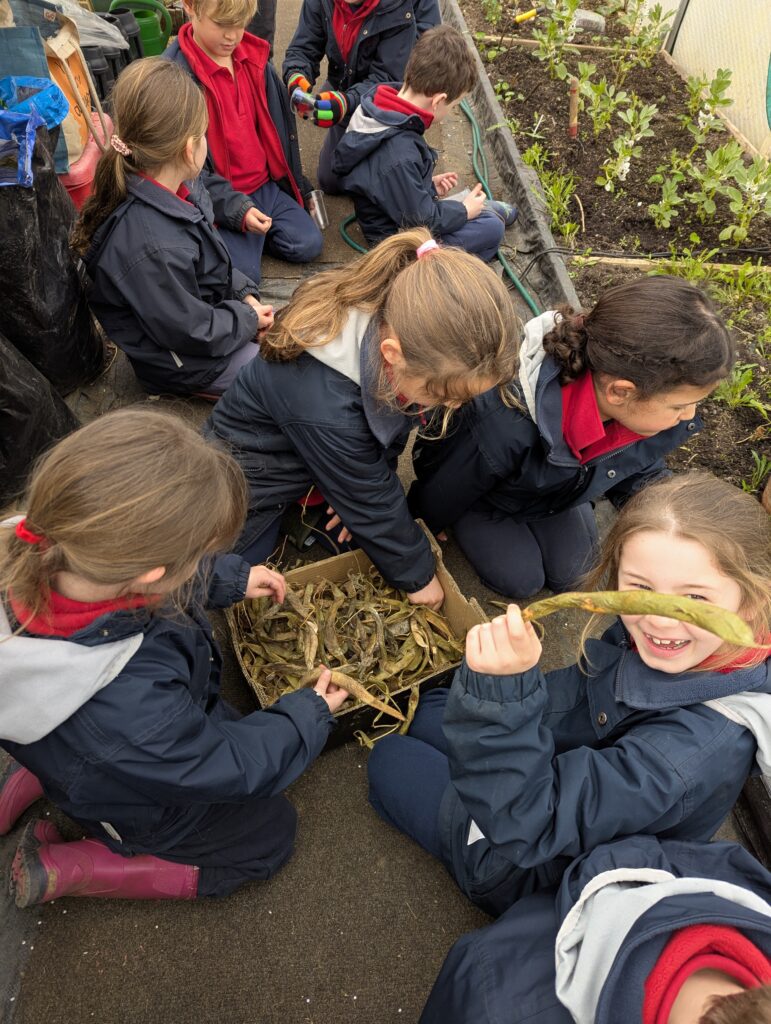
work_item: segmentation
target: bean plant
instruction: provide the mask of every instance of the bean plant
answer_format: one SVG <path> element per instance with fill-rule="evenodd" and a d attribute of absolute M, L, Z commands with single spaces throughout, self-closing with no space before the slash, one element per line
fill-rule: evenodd
<path fill-rule="evenodd" d="M 687 104 L 687 113 L 680 115 L 678 119 L 694 138 L 694 151 L 705 143 L 712 132 L 724 131 L 724 125 L 716 111 L 729 106 L 734 102 L 726 94 L 732 79 L 732 71 L 719 68 L 711 81 L 704 77 L 690 77 L 687 82 L 688 99 Z"/>
<path fill-rule="evenodd" d="M 588 76 L 579 78 L 579 92 L 585 101 L 585 109 L 592 121 L 594 138 L 597 139 L 603 131 L 609 128 L 616 113 L 631 103 L 631 96 L 626 92 L 618 89 L 603 76 L 598 82 L 592 82 Z"/>
<path fill-rule="evenodd" d="M 669 29 L 675 10 L 664 11 L 660 3 L 655 4 L 652 8 L 646 9 L 648 0 L 629 0 L 624 12 L 619 14 L 617 19 L 627 30 L 627 36 L 614 47 L 615 52 L 613 62 L 616 72 L 614 84 L 618 89 L 623 85 L 631 71 L 637 67 L 649 68 L 661 48 L 663 39 Z"/>
<path fill-rule="evenodd" d="M 545 0 L 545 15 L 539 19 L 539 27 L 534 29 L 532 34 L 538 45 L 534 52 L 539 59 L 547 64 L 548 72 L 551 78 L 564 80 L 570 75 L 564 59 L 569 54 L 575 54 L 579 52 L 575 47 L 569 45 L 575 35 L 574 17 L 581 0 Z"/>
<path fill-rule="evenodd" d="M 626 110 L 618 111 L 617 115 L 627 128 L 612 142 L 612 151 L 600 168 L 596 183 L 609 192 L 615 192 L 616 183 L 625 181 L 630 170 L 632 158 L 639 157 L 643 151 L 639 143 L 645 138 L 652 137 L 654 133 L 650 126 L 653 118 L 659 110 L 655 104 L 643 104 L 635 97 L 634 102 Z"/>
<path fill-rule="evenodd" d="M 729 209 L 734 214 L 735 222 L 724 228 L 719 234 L 720 241 L 732 241 L 739 245 L 747 238 L 751 224 L 760 214 L 771 218 L 771 165 L 762 157 L 756 156 L 749 165 L 739 164 L 732 175 L 734 183 L 724 187 L 724 193 L 729 200 Z"/>

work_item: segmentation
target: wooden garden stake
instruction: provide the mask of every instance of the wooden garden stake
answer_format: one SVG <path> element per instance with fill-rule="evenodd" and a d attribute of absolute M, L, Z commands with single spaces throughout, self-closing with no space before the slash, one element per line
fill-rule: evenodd
<path fill-rule="evenodd" d="M 569 137 L 575 140 L 578 136 L 578 113 L 579 83 L 577 77 L 571 76 L 569 80 Z"/>

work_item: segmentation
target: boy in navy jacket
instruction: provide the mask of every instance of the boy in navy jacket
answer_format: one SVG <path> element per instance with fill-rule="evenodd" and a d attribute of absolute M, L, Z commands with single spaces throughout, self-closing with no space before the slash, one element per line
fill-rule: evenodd
<path fill-rule="evenodd" d="M 255 0 L 186 0 L 185 9 L 191 22 L 181 27 L 177 40 L 163 56 L 180 64 L 203 87 L 209 115 L 207 138 L 211 168 L 228 180 L 233 188 L 244 195 L 244 212 L 239 231 L 224 227 L 220 230 L 235 267 L 259 284 L 262 249 L 277 257 L 294 263 L 307 263 L 318 257 L 324 244 L 321 233 L 304 208 L 303 194 L 310 190 L 302 176 L 294 119 L 279 79 L 269 60 L 269 43 L 246 32 L 244 27 L 255 10 Z"/>
<path fill-rule="evenodd" d="M 424 134 L 434 121 L 442 121 L 472 88 L 476 77 L 473 57 L 461 34 L 449 26 L 440 26 L 426 32 L 417 43 L 407 63 L 403 84 L 382 84 L 365 94 L 336 150 L 332 163 L 346 190 L 353 194 L 357 218 L 368 242 L 372 245 L 406 227 L 425 226 L 444 244 L 458 246 L 487 260 L 493 257 L 503 239 L 504 228 L 516 219 L 516 210 L 507 204 L 488 202 L 479 183 L 464 199 L 443 198 L 459 181 L 456 173 L 433 174 L 438 153 L 427 144 Z"/>
<path fill-rule="evenodd" d="M 319 74 L 321 60 L 326 56 L 328 63 L 327 81 L 316 98 L 312 114 L 314 123 L 327 130 L 319 159 L 318 185 L 327 193 L 336 194 L 341 191 L 340 183 L 331 166 L 332 156 L 344 132 L 348 119 L 361 100 L 363 94 L 378 83 L 401 79 L 411 50 L 423 32 L 441 22 L 437 0 L 304 0 L 297 29 L 286 51 L 282 72 L 290 95 L 298 88 L 308 94 Z"/>
<path fill-rule="evenodd" d="M 422 1024 L 616 1024 L 675 1024 L 682 1021 L 710 1024 L 755 1024 L 771 1017 L 771 876 L 745 849 L 730 843 L 691 843 L 637 836 L 598 847 L 569 866 L 559 886 L 523 898 L 492 925 L 461 937 L 449 953 L 420 1019 Z"/>

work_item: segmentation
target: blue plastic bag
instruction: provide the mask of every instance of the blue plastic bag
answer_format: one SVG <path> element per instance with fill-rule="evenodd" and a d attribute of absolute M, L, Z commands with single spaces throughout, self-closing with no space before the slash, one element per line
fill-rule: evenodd
<path fill-rule="evenodd" d="M 8 76 L 0 79 L 0 186 L 10 185 L 33 186 L 33 175 L 31 166 L 37 128 L 44 124 L 49 130 L 60 124 L 69 111 L 69 104 L 62 90 L 50 79 Z"/>

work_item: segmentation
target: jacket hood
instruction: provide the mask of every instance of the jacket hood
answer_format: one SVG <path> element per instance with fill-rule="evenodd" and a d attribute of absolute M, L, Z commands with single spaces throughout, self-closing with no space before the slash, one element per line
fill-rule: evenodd
<path fill-rule="evenodd" d="M 707 706 L 747 729 L 754 735 L 757 745 L 756 761 L 767 791 L 771 796 L 771 693 L 747 691 L 711 700 L 704 701 Z M 771 682 L 771 660 L 766 661 L 767 682 Z"/>
<path fill-rule="evenodd" d="M 334 156 L 334 168 L 336 173 L 342 176 L 348 174 L 360 163 L 367 158 L 396 133 L 406 130 L 414 131 L 421 135 L 425 132 L 424 125 L 419 115 L 380 109 L 375 103 L 374 97 L 376 90 L 374 89 L 363 96 L 360 104 L 353 113 L 345 134 L 336 148 Z M 400 83 L 386 83 L 397 89 L 400 88 Z"/>
<path fill-rule="evenodd" d="M 732 878 L 732 870 L 709 869 L 716 877 L 679 877 L 664 858 L 615 858 L 617 866 L 606 856 L 609 866 L 588 880 L 567 912 L 558 933 L 555 948 L 557 996 L 577 1024 L 616 1024 L 622 1011 L 632 1020 L 639 1020 L 641 988 L 673 931 L 698 923 L 725 924 L 740 928 L 767 952 L 771 942 L 771 908 L 767 899 Z M 733 857 L 732 844 L 711 844 L 724 849 L 706 852 L 708 857 L 721 854 L 728 865 L 727 850 Z M 700 859 L 689 858 L 689 875 L 697 874 Z M 652 837 L 640 837 L 629 841 L 633 850 L 635 843 L 656 843 Z M 564 900 L 566 884 L 564 880 L 559 899 Z M 685 848 L 690 844 L 674 843 L 675 848 Z"/>
<path fill-rule="evenodd" d="M 538 382 L 544 362 L 547 357 L 543 345 L 544 336 L 554 327 L 558 315 L 557 311 L 548 311 L 526 322 L 524 329 L 524 337 L 520 352 L 519 381 L 530 417 L 534 422 L 538 423 L 536 396 Z"/>
<path fill-rule="evenodd" d="M 326 344 L 306 349 L 307 354 L 348 378 L 360 387 L 364 412 L 369 428 L 380 444 L 388 448 L 405 429 L 405 414 L 385 406 L 376 398 L 377 374 L 374 360 L 370 358 L 378 333 L 378 320 L 371 314 L 359 309 L 351 309 L 339 335 Z"/>
<path fill-rule="evenodd" d="M 13 635 L 5 609 L 0 604 L 0 641 L 2 652 L 0 659 L 0 738 L 22 744 L 30 744 L 46 736 L 70 717 L 99 691 L 117 677 L 142 644 L 143 632 L 124 637 L 116 641 L 92 646 L 77 643 L 69 639 L 43 638 L 24 635 Z"/>

